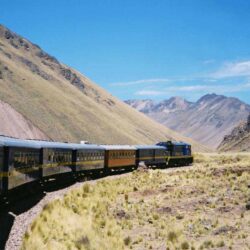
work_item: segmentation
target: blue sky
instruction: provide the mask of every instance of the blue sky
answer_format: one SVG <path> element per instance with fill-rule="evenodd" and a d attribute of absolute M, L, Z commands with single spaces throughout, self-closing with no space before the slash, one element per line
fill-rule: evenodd
<path fill-rule="evenodd" d="M 149 98 L 160 100 L 175 96 L 181 96 L 193 101 L 205 94 L 213 92 L 237 97 L 250 104 L 250 1 L 246 0 L 149 0 L 93 0 L 89 1 L 71 0 L 35 0 L 1 0 L 0 13 L 0 22 L 16 32 L 26 37 L 63 62 L 75 68 L 120 99 L 142 99 Z"/>

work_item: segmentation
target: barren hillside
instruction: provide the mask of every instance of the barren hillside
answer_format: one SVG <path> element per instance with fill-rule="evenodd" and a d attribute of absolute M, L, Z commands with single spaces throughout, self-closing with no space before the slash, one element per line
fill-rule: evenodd
<path fill-rule="evenodd" d="M 181 136 L 177 133 L 153 121 L 114 97 L 98 86 L 86 77 L 75 70 L 67 66 L 45 52 L 38 46 L 32 43 L 2 26 L 0 26 L 0 99 L 4 102 L 10 104 L 13 109 L 24 117 L 28 118 L 29 122 L 46 136 L 55 140 L 64 141 L 73 141 L 86 140 L 97 143 L 119 143 L 124 144 L 147 143 L 153 143 L 162 140 L 172 139 L 185 141 L 193 144 L 195 150 L 208 150 L 199 144 L 187 138 Z M 15 129 L 20 138 L 25 135 L 19 130 L 18 125 Z M 20 119 L 15 117 L 13 124 L 20 124 Z"/>

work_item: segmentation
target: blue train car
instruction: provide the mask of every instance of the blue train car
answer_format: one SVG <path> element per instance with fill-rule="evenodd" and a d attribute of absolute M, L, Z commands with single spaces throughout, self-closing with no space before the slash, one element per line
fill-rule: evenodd
<path fill-rule="evenodd" d="M 104 170 L 105 156 L 105 149 L 102 147 L 98 145 L 86 144 L 73 144 L 74 149 L 73 156 L 74 171 L 76 172 L 85 171 L 97 171 Z"/>
<path fill-rule="evenodd" d="M 33 182 L 38 181 L 40 177 L 39 173 L 40 161 L 40 145 L 35 144 L 31 141 L 23 140 L 19 140 L 14 138 L 8 137 L 0 136 L 1 148 L 1 154 L 0 158 L 1 162 L 0 164 L 1 170 L 1 184 L 2 193 L 5 193 L 18 187 Z"/>
<path fill-rule="evenodd" d="M 166 166 L 166 159 L 170 156 L 170 152 L 167 151 L 165 147 L 161 146 L 153 145 L 137 145 L 136 148 L 136 164 L 137 166 L 142 163 L 146 165 L 147 166 L 158 167 L 162 167 Z"/>

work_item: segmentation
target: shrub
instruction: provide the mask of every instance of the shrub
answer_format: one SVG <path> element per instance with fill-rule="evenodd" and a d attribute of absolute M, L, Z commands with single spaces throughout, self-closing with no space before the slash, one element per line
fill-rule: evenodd
<path fill-rule="evenodd" d="M 127 247 L 128 246 L 131 244 L 131 237 L 130 236 L 126 236 L 128 237 L 124 238 L 124 243 Z"/>
<path fill-rule="evenodd" d="M 176 232 L 172 231 L 170 231 L 167 236 L 168 240 L 172 242 L 178 241 L 177 240 L 178 236 Z"/>
<path fill-rule="evenodd" d="M 224 247 L 225 245 L 224 241 L 223 240 L 219 241 L 216 245 L 218 247 Z"/>
<path fill-rule="evenodd" d="M 185 242 L 182 242 L 181 247 L 181 249 L 189 249 L 189 243 L 187 241 L 183 241 Z"/>
<path fill-rule="evenodd" d="M 89 184 L 85 184 L 83 187 L 83 191 L 86 193 L 89 193 L 90 191 L 90 185 Z"/>

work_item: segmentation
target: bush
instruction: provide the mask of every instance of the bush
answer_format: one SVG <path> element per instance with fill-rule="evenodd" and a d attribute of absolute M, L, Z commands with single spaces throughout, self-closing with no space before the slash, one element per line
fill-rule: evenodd
<path fill-rule="evenodd" d="M 128 246 L 131 244 L 131 237 L 130 236 L 126 236 L 128 237 L 124 238 L 124 243 L 127 247 Z"/>
<path fill-rule="evenodd" d="M 187 241 L 183 241 L 185 242 L 182 242 L 181 247 L 181 249 L 189 249 L 189 243 Z"/>
<path fill-rule="evenodd" d="M 172 242 L 178 241 L 177 240 L 178 236 L 176 232 L 172 231 L 170 231 L 167 236 L 168 240 Z"/>

